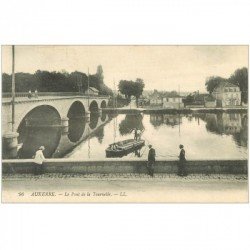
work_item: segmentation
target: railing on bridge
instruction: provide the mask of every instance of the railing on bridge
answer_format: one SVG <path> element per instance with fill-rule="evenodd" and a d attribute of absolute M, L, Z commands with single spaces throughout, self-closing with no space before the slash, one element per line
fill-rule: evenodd
<path fill-rule="evenodd" d="M 83 93 L 75 92 L 39 92 L 38 95 L 38 97 L 51 96 L 82 96 L 87 97 L 88 95 Z M 17 97 L 27 97 L 28 99 L 28 92 L 16 92 L 15 95 Z M 2 98 L 11 98 L 12 96 L 11 92 L 4 92 L 6 93 L 2 93 Z M 90 97 L 102 98 L 107 97 L 109 98 L 109 96 L 103 95 L 90 95 Z M 36 98 L 33 92 L 31 98 Z"/>

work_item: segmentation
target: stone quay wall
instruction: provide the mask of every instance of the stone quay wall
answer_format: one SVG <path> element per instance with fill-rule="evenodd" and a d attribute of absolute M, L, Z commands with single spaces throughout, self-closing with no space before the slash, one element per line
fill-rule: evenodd
<path fill-rule="evenodd" d="M 103 174 L 122 173 L 140 174 L 147 173 L 147 162 L 144 160 L 119 160 L 115 159 L 105 160 L 87 160 L 61 159 L 47 159 L 44 163 L 44 173 L 60 173 L 67 174 L 71 173 L 84 174 L 92 174 L 96 173 Z M 248 167 L 247 160 L 190 160 L 186 163 L 188 174 L 248 174 Z M 33 173 L 34 171 L 35 165 L 32 160 L 2 160 L 2 174 L 29 173 Z M 178 161 L 174 160 L 160 160 L 155 162 L 155 173 L 175 174 L 178 170 Z"/>

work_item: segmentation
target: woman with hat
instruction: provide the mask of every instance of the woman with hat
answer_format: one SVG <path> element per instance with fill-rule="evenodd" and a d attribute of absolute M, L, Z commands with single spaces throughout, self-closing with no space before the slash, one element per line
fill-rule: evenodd
<path fill-rule="evenodd" d="M 183 145 L 179 145 L 180 151 L 179 158 L 179 162 L 178 175 L 183 176 L 187 176 L 186 166 L 186 162 L 185 153 L 184 147 Z"/>
<path fill-rule="evenodd" d="M 45 148 L 44 146 L 40 146 L 38 150 L 36 152 L 34 157 L 35 169 L 34 171 L 35 175 L 42 174 L 43 172 L 43 162 L 45 158 L 43 154 L 43 152 Z"/>

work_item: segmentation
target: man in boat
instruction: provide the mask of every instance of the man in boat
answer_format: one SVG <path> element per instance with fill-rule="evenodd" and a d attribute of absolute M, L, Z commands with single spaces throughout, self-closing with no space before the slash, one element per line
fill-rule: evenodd
<path fill-rule="evenodd" d="M 139 141 L 141 139 L 142 131 L 138 129 L 137 132 L 137 140 Z"/>
<path fill-rule="evenodd" d="M 134 140 L 137 140 L 138 136 L 138 132 L 137 128 L 134 128 Z"/>
<path fill-rule="evenodd" d="M 114 143 L 111 145 L 111 149 L 114 150 L 116 150 L 118 146 L 116 145 L 118 144 Z"/>
<path fill-rule="evenodd" d="M 155 158 L 156 154 L 155 153 L 155 149 L 151 146 L 153 145 L 149 145 L 148 160 L 147 166 L 149 175 L 152 177 L 154 176 L 154 170 Z"/>
<path fill-rule="evenodd" d="M 178 173 L 179 176 L 187 176 L 186 163 L 185 152 L 184 147 L 183 145 L 179 145 L 180 151 L 179 158 Z"/>

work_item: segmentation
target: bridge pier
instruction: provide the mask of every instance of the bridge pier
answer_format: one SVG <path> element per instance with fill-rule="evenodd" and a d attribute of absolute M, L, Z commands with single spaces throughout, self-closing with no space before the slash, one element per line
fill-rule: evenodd
<path fill-rule="evenodd" d="M 68 127 L 69 125 L 69 118 L 68 117 L 65 117 L 61 118 L 61 123 L 62 127 Z"/>
<path fill-rule="evenodd" d="M 101 117 L 102 113 L 102 108 L 99 108 L 98 111 L 98 113 Z"/>
<path fill-rule="evenodd" d="M 62 132 L 65 134 L 69 133 L 68 132 L 69 126 L 69 118 L 67 117 L 64 117 L 62 118 L 61 119 Z"/>
<path fill-rule="evenodd" d="M 19 135 L 19 133 L 15 132 L 8 132 L 4 134 L 3 135 L 3 148 L 6 152 L 9 158 L 16 158 L 17 156 L 17 151 L 18 141 L 17 139 Z"/>
<path fill-rule="evenodd" d="M 90 112 L 89 111 L 85 111 L 85 114 L 86 122 L 90 122 Z"/>

